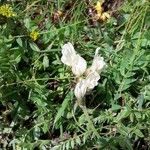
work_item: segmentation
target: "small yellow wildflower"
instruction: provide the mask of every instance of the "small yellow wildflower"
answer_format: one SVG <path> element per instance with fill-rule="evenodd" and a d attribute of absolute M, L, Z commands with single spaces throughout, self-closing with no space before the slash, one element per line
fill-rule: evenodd
<path fill-rule="evenodd" d="M 102 21 L 105 21 L 110 18 L 110 14 L 108 12 L 104 12 L 104 14 L 103 12 L 100 18 Z"/>
<path fill-rule="evenodd" d="M 6 4 L 1 6 L 0 7 L 0 15 L 4 16 L 8 18 L 16 16 L 16 15 L 15 11 L 14 13 L 12 7 L 10 5 Z"/>
<path fill-rule="evenodd" d="M 102 4 L 103 3 L 98 1 L 95 7 L 95 9 L 97 13 L 96 12 L 95 18 L 96 20 L 105 21 L 110 18 L 110 14 L 108 12 L 104 12 L 102 5 Z"/>
<path fill-rule="evenodd" d="M 101 14 L 103 11 L 102 4 L 98 1 L 95 7 L 95 9 L 97 12 L 97 14 Z"/>
<path fill-rule="evenodd" d="M 30 33 L 30 37 L 31 37 L 33 41 L 36 41 L 39 36 L 39 32 L 35 31 L 33 31 Z"/>

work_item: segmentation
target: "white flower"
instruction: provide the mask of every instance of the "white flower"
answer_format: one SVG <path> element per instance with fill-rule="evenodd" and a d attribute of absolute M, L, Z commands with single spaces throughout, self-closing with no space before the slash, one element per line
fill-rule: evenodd
<path fill-rule="evenodd" d="M 86 79 L 87 90 L 91 90 L 96 86 L 98 85 L 98 80 L 100 79 L 100 75 L 96 72 L 92 72 L 94 73 L 89 74 Z"/>
<path fill-rule="evenodd" d="M 69 66 L 72 66 L 74 59 L 74 58 L 76 55 L 76 53 L 72 44 L 68 42 L 68 43 L 62 46 L 62 54 L 61 61 L 65 64 Z"/>
<path fill-rule="evenodd" d="M 87 63 L 86 63 L 85 59 L 84 59 L 79 55 L 77 54 L 74 58 L 73 65 L 72 66 L 72 70 L 73 74 L 74 74 L 79 77 L 80 76 L 84 73 L 87 67 Z"/>
<path fill-rule="evenodd" d="M 76 97 L 78 100 L 82 100 L 84 97 L 86 93 L 86 92 L 91 90 L 96 86 L 98 85 L 98 80 L 100 79 L 100 75 L 99 75 L 104 68 L 105 66 L 106 68 L 106 63 L 104 62 L 104 58 L 99 56 L 99 48 L 96 49 L 95 54 L 92 65 L 87 70 L 87 64 L 84 58 L 83 58 L 78 54 L 76 52 L 72 44 L 70 43 L 66 43 L 62 48 L 62 54 L 61 61 L 65 64 L 71 67 L 73 74 L 79 77 L 85 73 L 86 76 L 85 79 L 80 80 L 76 85 L 75 88 L 74 92 Z"/>
<path fill-rule="evenodd" d="M 104 62 L 104 58 L 99 56 L 98 52 L 99 54 L 99 49 L 101 48 L 97 48 L 95 52 L 95 56 L 94 57 L 93 62 L 90 68 L 88 69 L 87 70 L 88 74 L 90 72 L 95 72 L 95 71 L 99 73 L 101 73 L 104 68 L 106 67 L 106 63 Z"/>
<path fill-rule="evenodd" d="M 78 100 L 82 100 L 86 93 L 87 88 L 86 81 L 84 79 L 80 81 L 76 84 L 74 92 L 75 95 Z"/>
<path fill-rule="evenodd" d="M 91 90 L 95 88 L 94 87 L 98 85 L 98 80 L 100 79 L 100 75 L 96 72 L 89 74 L 86 78 L 81 80 L 76 84 L 74 92 L 77 99 L 80 100 L 85 96 L 86 92 Z"/>
<path fill-rule="evenodd" d="M 73 74 L 79 77 L 80 76 L 84 73 L 87 67 L 87 64 L 84 58 L 82 58 L 78 53 L 77 55 L 72 44 L 70 43 L 68 43 L 66 44 L 62 47 L 62 54 L 61 61 L 65 64 L 71 67 L 72 69 Z"/>

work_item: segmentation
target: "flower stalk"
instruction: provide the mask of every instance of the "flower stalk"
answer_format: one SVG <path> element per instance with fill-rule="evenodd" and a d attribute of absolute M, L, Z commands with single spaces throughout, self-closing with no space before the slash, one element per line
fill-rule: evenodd
<path fill-rule="evenodd" d="M 100 136 L 98 132 L 94 126 L 93 122 L 91 121 L 93 120 L 91 120 L 86 107 L 85 105 L 83 106 L 84 105 L 80 105 L 80 107 L 82 110 L 86 118 L 86 119 L 88 122 L 91 129 L 97 138 L 100 138 Z"/>

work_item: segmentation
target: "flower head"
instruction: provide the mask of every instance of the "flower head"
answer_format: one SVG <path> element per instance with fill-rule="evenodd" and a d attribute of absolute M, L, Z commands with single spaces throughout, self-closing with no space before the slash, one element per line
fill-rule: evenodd
<path fill-rule="evenodd" d="M 31 40 L 32 39 L 34 41 L 36 41 L 37 40 L 39 36 L 39 32 L 38 32 L 34 30 L 30 33 Z"/>
<path fill-rule="evenodd" d="M 7 4 L 0 6 L 0 15 L 4 16 L 8 18 L 16 16 L 16 15 L 15 11 L 14 13 L 12 7 Z"/>
<path fill-rule="evenodd" d="M 110 14 L 108 12 L 104 12 L 104 10 L 102 6 L 103 3 L 98 1 L 95 7 L 96 12 L 95 19 L 98 20 L 103 21 L 103 22 L 110 18 Z"/>
<path fill-rule="evenodd" d="M 85 74 L 84 78 L 80 79 L 77 83 L 74 91 L 75 95 L 78 100 L 82 100 L 87 92 L 91 90 L 96 86 L 98 85 L 98 80 L 100 79 L 100 75 L 99 75 L 103 69 L 106 65 L 102 56 L 101 58 L 98 53 L 100 48 L 97 48 L 95 52 L 95 54 L 92 65 L 87 70 L 87 64 L 84 58 L 83 58 L 78 54 L 76 54 L 76 50 L 75 52 L 73 45 L 70 43 L 66 43 L 62 48 L 62 54 L 61 61 L 65 64 L 71 67 L 73 74 L 77 76 L 77 77 L 81 77 L 84 73 Z"/>

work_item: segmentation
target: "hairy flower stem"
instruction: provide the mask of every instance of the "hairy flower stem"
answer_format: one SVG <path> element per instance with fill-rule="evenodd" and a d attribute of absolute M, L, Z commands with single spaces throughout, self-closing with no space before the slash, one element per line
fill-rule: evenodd
<path fill-rule="evenodd" d="M 84 105 L 79 105 L 83 112 L 90 126 L 90 127 L 97 138 L 100 138 L 100 136 L 96 129 L 95 128 L 93 122 L 91 120 L 86 107 L 85 105 L 83 106 Z"/>

